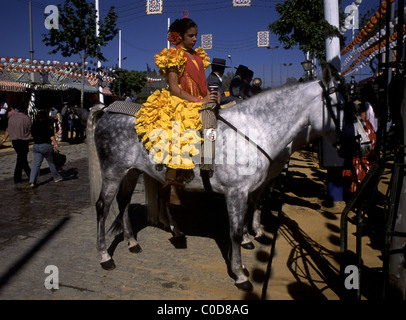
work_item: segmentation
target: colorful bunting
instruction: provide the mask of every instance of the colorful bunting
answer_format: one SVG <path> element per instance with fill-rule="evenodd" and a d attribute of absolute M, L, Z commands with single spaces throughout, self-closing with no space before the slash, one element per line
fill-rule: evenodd
<path fill-rule="evenodd" d="M 257 46 L 260 47 L 269 47 L 269 31 L 261 31 L 257 32 Z"/>
<path fill-rule="evenodd" d="M 212 34 L 203 34 L 201 37 L 201 47 L 206 50 L 208 49 L 212 49 Z"/>
<path fill-rule="evenodd" d="M 163 0 L 147 0 L 146 6 L 146 10 L 147 14 L 162 14 L 163 8 Z"/>
<path fill-rule="evenodd" d="M 6 72 L 19 73 L 23 74 L 23 78 L 26 73 L 37 72 L 47 73 L 52 75 L 52 77 L 62 78 L 68 78 L 78 79 L 82 78 L 82 63 L 74 62 L 69 62 L 51 61 L 23 59 L 23 58 L 0 57 L 0 73 Z M 98 72 L 96 68 L 92 68 L 89 66 L 97 66 L 97 62 L 85 62 L 85 67 L 84 76 L 89 82 L 97 80 Z M 113 69 L 102 66 L 100 71 L 104 81 L 109 82 L 113 81 L 114 79 L 111 75 L 114 71 Z"/>

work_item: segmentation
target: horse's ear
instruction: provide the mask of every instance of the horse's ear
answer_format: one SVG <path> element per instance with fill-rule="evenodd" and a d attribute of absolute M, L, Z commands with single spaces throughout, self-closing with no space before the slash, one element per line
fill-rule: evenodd
<path fill-rule="evenodd" d="M 332 74 L 330 68 L 328 66 L 324 66 L 322 69 L 322 82 L 327 88 L 332 80 Z"/>

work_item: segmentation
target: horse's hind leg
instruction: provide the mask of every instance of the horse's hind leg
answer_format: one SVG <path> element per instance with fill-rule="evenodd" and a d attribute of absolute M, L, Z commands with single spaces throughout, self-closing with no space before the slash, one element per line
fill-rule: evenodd
<path fill-rule="evenodd" d="M 123 234 L 124 238 L 127 242 L 129 251 L 133 253 L 138 253 L 142 251 L 141 247 L 136 240 L 134 235 L 129 216 L 129 207 L 131 200 L 132 195 L 136 186 L 140 173 L 135 170 L 130 170 L 126 176 L 122 180 L 119 191 L 117 195 L 117 199 L 119 206 L 120 214 L 124 215 L 123 216 Z"/>
<path fill-rule="evenodd" d="M 110 207 L 120 183 L 120 179 L 115 179 L 113 180 L 103 181 L 102 189 L 100 193 L 99 197 L 96 203 L 97 223 L 97 249 L 101 255 L 102 258 L 100 263 L 103 269 L 110 270 L 114 269 L 115 265 L 113 260 L 109 253 L 108 254 L 105 238 L 105 223 L 109 213 Z"/>

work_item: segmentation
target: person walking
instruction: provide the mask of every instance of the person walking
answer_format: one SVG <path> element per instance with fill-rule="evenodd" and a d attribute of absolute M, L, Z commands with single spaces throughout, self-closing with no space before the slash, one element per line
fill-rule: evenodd
<path fill-rule="evenodd" d="M 8 119 L 8 125 L 4 137 L 0 142 L 0 146 L 10 137 L 11 142 L 13 147 L 16 152 L 17 156 L 16 164 L 14 172 L 14 183 L 18 183 L 22 182 L 22 171 L 24 171 L 29 178 L 31 171 L 28 162 L 27 157 L 29 150 L 29 143 L 31 139 L 31 121 L 25 112 L 25 107 L 20 107 L 15 109 L 17 112 L 13 116 Z"/>
<path fill-rule="evenodd" d="M 69 122 L 69 107 L 68 102 L 64 102 L 61 110 L 62 122 L 62 141 L 64 141 L 64 142 L 68 141 Z"/>
<path fill-rule="evenodd" d="M 56 167 L 53 161 L 53 151 L 57 152 L 59 151 L 57 142 L 54 135 L 54 131 L 51 123 L 44 112 L 40 111 L 32 125 L 31 132 L 34 141 L 33 152 L 34 157 L 33 164 L 30 176 L 30 187 L 34 188 L 38 186 L 38 179 L 40 175 L 40 169 L 44 158 L 47 160 L 50 170 L 53 176 L 54 182 L 59 182 L 63 180 L 63 178 L 56 168 Z"/>

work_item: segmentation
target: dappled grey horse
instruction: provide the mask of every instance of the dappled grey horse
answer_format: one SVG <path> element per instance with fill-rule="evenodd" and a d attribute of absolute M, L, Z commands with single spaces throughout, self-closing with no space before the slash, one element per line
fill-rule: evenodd
<path fill-rule="evenodd" d="M 343 136 L 344 116 L 342 108 L 343 98 L 334 88 L 334 84 L 329 69 L 324 69 L 322 81 L 314 81 L 264 92 L 233 107 L 220 110 L 220 115 L 223 120 L 218 122 L 214 172 L 209 181 L 213 192 L 224 194 L 229 218 L 229 234 L 231 241 L 230 267 L 235 277 L 235 284 L 238 288 L 249 291 L 252 287 L 241 260 L 241 244 L 243 236 L 245 216 L 249 205 L 253 206 L 254 210 L 259 210 L 263 196 L 270 181 L 279 175 L 289 157 L 295 150 L 319 136 L 324 136 L 329 143 L 336 145 L 338 137 Z M 114 263 L 107 250 L 105 239 L 105 222 L 114 199 L 116 197 L 123 224 L 123 234 L 128 243 L 130 251 L 138 253 L 141 249 L 133 234 L 128 214 L 128 207 L 140 173 L 144 173 L 145 189 L 149 216 L 159 215 L 156 183 L 163 184 L 166 170 L 159 170 L 137 135 L 134 126 L 135 116 L 103 112 L 103 106 L 99 105 L 92 108 L 89 116 L 87 128 L 87 140 L 89 151 L 89 163 L 92 194 L 92 203 L 96 203 L 97 219 L 97 248 L 101 255 L 101 266 L 106 269 L 114 268 Z M 205 191 L 203 179 L 200 173 L 199 164 L 195 166 L 193 180 L 186 185 L 185 191 Z M 354 113 L 349 125 L 354 125 Z M 235 126 L 238 130 L 231 129 L 230 125 Z"/>

